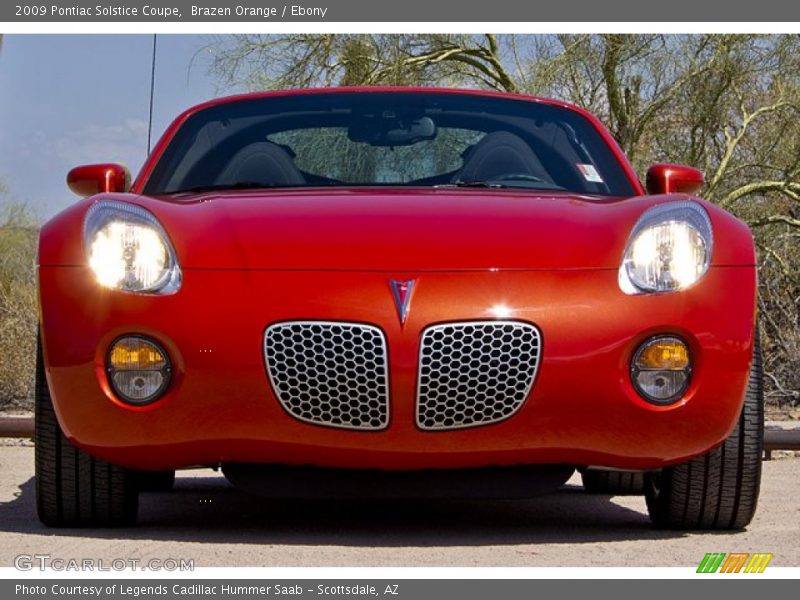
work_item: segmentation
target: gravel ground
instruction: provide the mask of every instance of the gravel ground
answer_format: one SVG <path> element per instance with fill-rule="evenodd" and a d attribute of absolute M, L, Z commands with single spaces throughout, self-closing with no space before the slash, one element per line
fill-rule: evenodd
<path fill-rule="evenodd" d="M 685 533 L 654 530 L 648 521 L 643 497 L 592 496 L 584 493 L 576 476 L 558 493 L 527 501 L 365 501 L 353 502 L 264 500 L 233 490 L 222 477 L 210 471 L 181 472 L 174 493 L 142 495 L 139 527 L 113 530 L 57 530 L 44 528 L 36 519 L 33 479 L 33 449 L 28 440 L 4 440 L 0 447 L 0 566 L 12 566 L 15 555 L 39 553 L 66 559 L 83 558 L 194 559 L 195 566 L 696 566 L 706 552 L 773 552 L 772 566 L 800 566 L 800 453 L 782 452 L 765 463 L 759 511 L 747 531 L 735 533 Z"/>

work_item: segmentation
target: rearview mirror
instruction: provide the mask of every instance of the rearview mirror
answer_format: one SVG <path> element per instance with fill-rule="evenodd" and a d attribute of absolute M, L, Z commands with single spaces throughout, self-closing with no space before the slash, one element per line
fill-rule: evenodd
<path fill-rule="evenodd" d="M 432 119 L 428 117 L 412 119 L 398 117 L 393 115 L 363 116 L 353 121 L 348 129 L 348 137 L 351 141 L 366 143 L 372 146 L 384 146 L 391 147 L 412 145 L 421 141 L 435 139 L 437 132 L 436 125 Z"/>
<path fill-rule="evenodd" d="M 130 174 L 127 168 L 123 165 L 111 163 L 104 163 L 79 166 L 70 170 L 67 176 L 67 184 L 71 191 L 82 197 L 87 197 L 99 193 L 127 192 L 130 186 Z"/>
<path fill-rule="evenodd" d="M 646 176 L 646 189 L 649 194 L 663 194 L 674 193 L 695 194 L 704 185 L 704 176 L 702 171 L 689 166 L 673 164 L 655 164 L 648 169 Z"/>

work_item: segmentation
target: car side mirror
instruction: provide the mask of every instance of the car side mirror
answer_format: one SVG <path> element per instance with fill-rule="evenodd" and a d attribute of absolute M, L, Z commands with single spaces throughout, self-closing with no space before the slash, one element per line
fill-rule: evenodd
<path fill-rule="evenodd" d="M 73 168 L 67 175 L 67 184 L 71 191 L 82 197 L 87 197 L 99 193 L 127 192 L 130 187 L 130 173 L 124 165 L 109 163 L 97 164 L 85 165 Z"/>
<path fill-rule="evenodd" d="M 646 176 L 646 189 L 650 195 L 674 193 L 694 194 L 704 185 L 704 175 L 702 171 L 689 166 L 673 164 L 655 164 L 648 169 Z"/>

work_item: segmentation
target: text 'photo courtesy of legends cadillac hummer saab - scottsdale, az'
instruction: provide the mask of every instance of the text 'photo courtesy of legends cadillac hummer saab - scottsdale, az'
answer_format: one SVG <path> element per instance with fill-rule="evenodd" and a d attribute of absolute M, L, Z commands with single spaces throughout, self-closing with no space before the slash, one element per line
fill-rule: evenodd
<path fill-rule="evenodd" d="M 126 168 L 111 163 L 77 167 L 67 175 L 70 188 L 84 198 L 47 222 L 41 233 L 38 261 L 41 324 L 36 406 L 36 486 L 39 517 L 51 526 L 123 525 L 135 522 L 139 490 L 171 488 L 177 468 L 218 466 L 234 485 L 273 497 L 391 497 L 524 498 L 554 490 L 580 469 L 587 490 L 643 493 L 654 525 L 667 528 L 741 529 L 753 518 L 759 489 L 763 418 L 760 351 L 757 340 L 755 252 L 750 230 L 729 213 L 693 195 L 704 183 L 701 171 L 669 163 L 651 166 L 644 187 L 612 137 L 593 115 L 566 103 L 511 94 L 432 88 L 339 88 L 251 94 L 215 100 L 187 110 L 170 126 L 131 185 Z"/>

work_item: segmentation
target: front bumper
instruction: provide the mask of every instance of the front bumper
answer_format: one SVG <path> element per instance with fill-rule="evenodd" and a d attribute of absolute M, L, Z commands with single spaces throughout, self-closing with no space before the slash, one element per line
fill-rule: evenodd
<path fill-rule="evenodd" d="M 657 468 L 700 454 L 722 442 L 736 422 L 745 392 L 753 346 L 755 275 L 753 267 L 715 267 L 693 288 L 675 294 L 627 296 L 618 289 L 615 270 L 456 272 L 290 272 L 186 270 L 181 291 L 171 296 L 144 296 L 99 289 L 87 267 L 43 267 L 39 269 L 42 329 L 48 380 L 59 421 L 69 440 L 98 457 L 131 468 L 155 470 L 235 462 L 380 469 L 458 468 L 522 464 L 575 464 L 634 469 Z M 387 338 L 391 403 L 388 428 L 380 431 L 348 431 L 301 422 L 285 412 L 271 390 L 263 360 L 263 335 L 270 323 L 299 319 L 358 322 L 378 326 Z M 415 395 L 420 334 L 431 323 L 503 317 L 535 324 L 542 334 L 542 354 L 534 387 L 520 410 L 506 421 L 490 425 L 454 431 L 422 431 L 415 423 Z M 174 369 L 171 387 L 163 398 L 145 407 L 131 408 L 115 398 L 106 381 L 104 361 L 109 344 L 121 334 L 140 333 L 156 338 L 169 352 Z M 682 401 L 667 407 L 652 406 L 638 396 L 629 382 L 629 359 L 642 340 L 659 333 L 677 333 L 689 343 L 694 360 L 692 381 Z M 390 280 L 417 279 L 407 321 L 402 327 L 388 286 Z"/>

